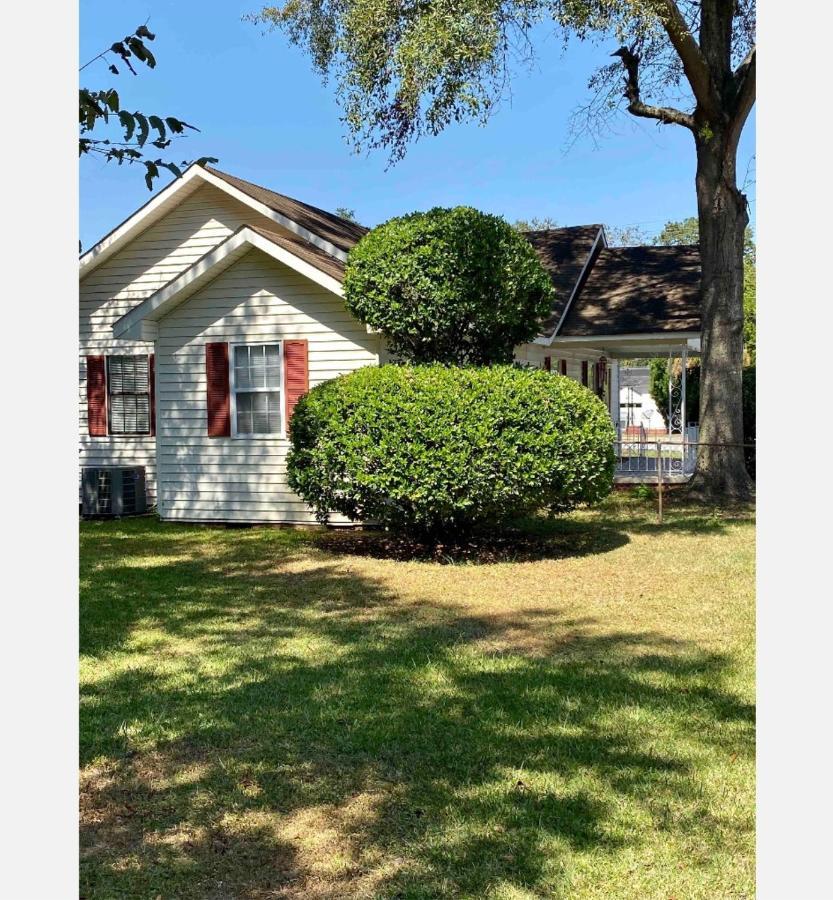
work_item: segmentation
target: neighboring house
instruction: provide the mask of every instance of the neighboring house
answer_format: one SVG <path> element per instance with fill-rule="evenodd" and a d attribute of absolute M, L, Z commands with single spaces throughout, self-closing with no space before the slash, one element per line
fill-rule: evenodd
<path fill-rule="evenodd" d="M 313 385 L 361 366 L 378 364 L 386 358 L 382 338 L 354 319 L 343 306 L 341 285 L 347 253 L 368 230 L 353 222 L 209 167 L 193 166 L 82 256 L 80 263 L 80 445 L 82 466 L 144 465 L 148 497 L 164 520 L 307 523 L 313 515 L 286 483 L 287 427 L 296 399 Z M 683 352 L 699 347 L 699 263 L 695 247 L 608 249 L 601 225 L 528 233 L 556 287 L 558 299 L 538 338 L 517 348 L 516 359 L 580 380 L 603 397 L 618 422 L 618 358 Z"/>
<path fill-rule="evenodd" d="M 664 419 L 650 391 L 650 369 L 646 366 L 619 366 L 619 386 L 620 390 L 619 417 L 620 431 L 624 434 L 644 429 L 646 436 L 651 436 L 664 431 L 666 427 Z"/>

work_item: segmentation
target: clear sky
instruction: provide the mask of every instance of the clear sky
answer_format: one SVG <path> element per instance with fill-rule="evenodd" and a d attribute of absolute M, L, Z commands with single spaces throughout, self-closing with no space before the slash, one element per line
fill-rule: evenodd
<path fill-rule="evenodd" d="M 111 76 L 104 62 L 96 62 L 82 73 L 85 87 L 117 87 L 124 106 L 151 114 L 174 115 L 198 126 L 202 132 L 173 142 L 167 153 L 175 162 L 204 155 L 218 156 L 221 169 L 326 209 L 353 208 L 360 222 L 370 227 L 398 214 L 439 205 L 467 204 L 514 219 L 549 216 L 564 225 L 600 222 L 617 226 L 638 225 L 650 235 L 666 222 L 695 215 L 693 140 L 686 130 L 622 116 L 615 133 L 602 138 L 597 146 L 585 138 L 567 150 L 570 111 L 587 97 L 586 77 L 615 47 L 575 44 L 564 56 L 556 39 L 542 33 L 535 69 L 519 71 L 512 82 L 512 96 L 484 128 L 469 122 L 413 145 L 404 161 L 389 169 L 384 152 L 355 156 L 346 140 L 332 86 L 323 85 L 304 54 L 277 32 L 267 34 L 241 17 L 260 8 L 256 0 L 205 3 L 192 0 L 80 0 L 81 64 L 146 21 L 157 37 L 152 45 L 158 68 Z M 80 160 L 80 237 L 85 250 L 149 198 L 141 169 L 85 158 Z M 754 178 L 754 111 L 742 137 L 738 161 L 739 179 Z M 157 189 L 170 180 L 166 174 L 156 183 Z M 747 190 L 754 202 L 754 183 Z"/>

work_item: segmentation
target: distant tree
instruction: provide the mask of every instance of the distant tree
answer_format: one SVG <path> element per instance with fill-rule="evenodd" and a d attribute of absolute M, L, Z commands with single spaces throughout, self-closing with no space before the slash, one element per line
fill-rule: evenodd
<path fill-rule="evenodd" d="M 522 232 L 549 230 L 554 229 L 559 227 L 558 223 L 553 217 L 534 217 L 530 219 L 518 219 L 513 223 L 513 227 Z"/>
<path fill-rule="evenodd" d="M 623 226 L 605 225 L 604 227 L 609 246 L 616 247 L 625 247 L 640 246 L 648 243 L 648 237 L 642 228 L 637 225 L 633 224 Z"/>
<path fill-rule="evenodd" d="M 144 167 L 147 187 L 150 191 L 161 167 L 180 177 L 182 169 L 193 163 L 218 162 L 213 156 L 177 163 L 161 158 L 147 158 L 147 146 L 164 151 L 171 143 L 171 137 L 184 135 L 186 130 L 199 131 L 196 127 L 174 116 L 163 117 L 122 108 L 119 95 L 115 88 L 93 88 L 81 87 L 79 91 L 79 155 L 96 154 L 108 161 L 115 160 L 119 163 L 139 164 Z M 109 72 L 116 77 L 121 73 L 116 61 L 136 76 L 134 62 L 154 69 L 157 61 L 145 42 L 154 41 L 155 35 L 144 25 L 140 25 L 134 32 L 115 42 L 81 67 L 80 72 L 99 60 L 106 64 Z M 96 129 L 110 124 L 111 120 L 119 125 L 121 141 L 111 137 L 93 136 Z"/>
<path fill-rule="evenodd" d="M 335 214 L 341 218 L 351 222 L 359 224 L 355 214 L 355 210 L 351 208 L 341 207 L 336 207 Z"/>
<path fill-rule="evenodd" d="M 465 120 L 486 122 L 505 96 L 519 56 L 531 62 L 535 54 L 534 39 L 541 34 L 543 52 L 555 53 L 570 38 L 604 44 L 615 61 L 603 61 L 590 78 L 591 98 L 574 119 L 577 129 L 601 129 L 619 112 L 688 130 L 696 155 L 695 187 L 701 240 L 703 365 L 701 388 L 704 414 L 693 491 L 710 500 L 751 497 L 751 484 L 739 446 L 743 436 L 742 370 L 743 350 L 743 234 L 749 218 L 747 199 L 737 180 L 737 154 L 740 137 L 756 99 L 756 0 L 469 0 L 393 3 L 370 0 L 284 0 L 278 5 L 266 5 L 253 20 L 284 29 L 291 40 L 307 50 L 317 71 L 334 81 L 346 124 L 357 146 L 387 148 L 392 162 L 402 158 L 411 142 Z M 543 32 L 549 24 L 557 40 Z"/>
<path fill-rule="evenodd" d="M 515 345 L 534 339 L 541 320 L 551 310 L 554 288 L 531 243 L 503 219 L 466 206 L 449 209 L 439 208 L 394 218 L 370 231 L 349 253 L 343 284 L 346 307 L 362 322 L 385 335 L 391 355 L 399 361 L 418 363 L 473 364 L 511 363 Z"/>

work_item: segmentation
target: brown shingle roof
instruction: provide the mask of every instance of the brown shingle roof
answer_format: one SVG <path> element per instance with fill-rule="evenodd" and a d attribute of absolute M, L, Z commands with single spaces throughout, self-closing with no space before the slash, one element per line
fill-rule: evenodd
<path fill-rule="evenodd" d="M 556 297 L 550 313 L 541 325 L 541 332 L 549 337 L 557 326 L 601 228 L 601 225 L 584 225 L 536 231 L 525 232 L 526 237 L 537 252 L 542 264 L 549 274 L 556 290 Z"/>
<path fill-rule="evenodd" d="M 296 223 L 321 238 L 328 241 L 344 252 L 348 251 L 366 234 L 369 229 L 331 213 L 260 186 L 206 165 L 205 169 L 212 174 L 275 211 L 289 218 Z"/>
<path fill-rule="evenodd" d="M 301 238 L 291 237 L 254 225 L 242 226 L 247 227 L 315 267 L 340 282 L 343 280 L 345 264 Z"/>
<path fill-rule="evenodd" d="M 640 247 L 602 249 L 583 285 L 566 315 L 558 337 L 571 337 L 685 331 L 698 331 L 700 327 L 700 259 L 698 246 L 644 246 Z"/>

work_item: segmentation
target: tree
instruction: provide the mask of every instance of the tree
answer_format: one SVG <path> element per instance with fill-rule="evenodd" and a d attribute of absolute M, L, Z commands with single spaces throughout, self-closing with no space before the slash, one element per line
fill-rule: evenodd
<path fill-rule="evenodd" d="M 563 36 L 613 43 L 617 62 L 602 65 L 590 79 L 592 98 L 577 122 L 600 126 L 622 106 L 633 116 L 683 128 L 692 133 L 697 159 L 695 180 L 702 264 L 702 439 L 694 487 L 708 499 L 749 497 L 751 489 L 740 446 L 743 434 L 741 389 L 743 308 L 742 295 L 743 237 L 748 218 L 746 197 L 737 182 L 736 161 L 739 137 L 756 98 L 755 0 L 527 0 L 438 0 L 428 3 L 378 3 L 373 0 L 287 0 L 282 7 L 264 7 L 254 20 L 284 29 L 292 41 L 306 48 L 321 75 L 334 74 L 348 129 L 359 146 L 387 148 L 393 161 L 402 157 L 409 143 L 425 134 L 439 134 L 449 123 L 472 119 L 486 121 L 509 83 L 515 48 L 532 57 L 531 29 L 546 20 Z"/>
<path fill-rule="evenodd" d="M 744 362 L 754 365 L 756 361 L 756 249 L 754 235 L 751 228 L 747 226 L 744 233 L 743 256 L 743 334 Z M 697 217 L 690 217 L 684 220 L 667 222 L 652 243 L 658 245 L 693 245 L 699 243 L 699 226 Z"/>
<path fill-rule="evenodd" d="M 552 217 L 547 216 L 545 217 L 534 217 L 528 220 L 524 219 L 517 219 L 512 226 L 521 232 L 540 231 L 554 229 L 559 227 L 558 222 Z"/>
<path fill-rule="evenodd" d="M 335 211 L 336 215 L 348 221 L 358 223 L 355 213 L 355 210 L 351 208 L 341 207 L 337 207 Z"/>
<path fill-rule="evenodd" d="M 435 362 L 484 365 L 511 362 L 515 345 L 534 339 L 539 329 L 539 322 L 552 308 L 554 288 L 530 242 L 504 220 L 466 206 L 449 209 L 437 208 L 392 219 L 369 232 L 349 253 L 343 284 L 346 307 L 362 322 L 385 335 L 389 351 L 399 360 L 421 363 Z"/>
<path fill-rule="evenodd" d="M 640 246 L 647 243 L 647 236 L 641 227 L 637 225 L 627 225 L 621 226 L 605 225 L 604 227 L 609 246 L 616 247 L 627 247 Z"/>
<path fill-rule="evenodd" d="M 108 161 L 116 160 L 120 166 L 124 163 L 144 165 L 146 185 L 150 191 L 161 167 L 167 169 L 179 178 L 181 170 L 194 162 L 202 164 L 219 161 L 213 157 L 203 157 L 194 161 L 183 161 L 178 164 L 161 158 L 151 159 L 145 155 L 147 145 L 163 151 L 171 144 L 172 137 L 185 134 L 186 129 L 198 131 L 196 127 L 174 116 L 147 115 L 137 110 L 132 112 L 122 108 L 119 95 L 115 88 L 94 89 L 83 87 L 79 89 L 79 155 L 96 154 Z M 156 39 L 145 24 L 140 26 L 131 34 L 116 42 L 83 65 L 79 72 L 98 61 L 107 64 L 108 71 L 115 76 L 121 74 L 116 59 L 135 76 L 137 72 L 132 62 L 140 63 L 153 70 L 157 62 L 146 42 Z M 95 128 L 110 125 L 111 119 L 118 124 L 123 140 L 94 136 Z"/>

